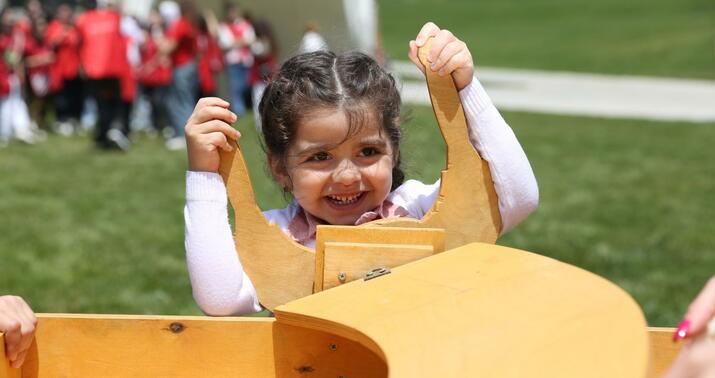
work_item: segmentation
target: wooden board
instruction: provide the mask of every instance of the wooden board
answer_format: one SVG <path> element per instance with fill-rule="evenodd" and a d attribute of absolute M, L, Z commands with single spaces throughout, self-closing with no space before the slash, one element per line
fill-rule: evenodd
<path fill-rule="evenodd" d="M 275 311 L 278 322 L 336 334 L 357 342 L 384 356 L 392 377 L 481 376 L 508 377 L 645 377 L 649 368 L 648 334 L 643 314 L 631 297 L 607 280 L 575 267 L 538 255 L 501 246 L 476 243 L 438 254 L 394 269 L 391 274 L 368 281 L 359 280 L 277 307 Z"/>
<path fill-rule="evenodd" d="M 672 364 L 683 345 L 683 342 L 676 343 L 672 341 L 672 337 L 676 329 L 674 328 L 651 327 L 649 330 L 649 337 L 651 348 L 651 357 L 652 361 L 651 368 L 651 372 L 650 376 L 654 378 L 662 376 Z"/>
<path fill-rule="evenodd" d="M 218 318 L 196 317 L 96 315 L 38 314 L 38 324 L 35 342 L 22 368 L 22 377 L 198 377 L 202 376 L 223 377 L 275 377 L 272 330 L 274 318 Z"/>
<path fill-rule="evenodd" d="M 320 225 L 318 228 L 316 240 L 315 281 L 314 292 L 318 292 L 358 278 L 370 270 L 377 267 L 385 267 L 392 268 L 440 252 L 444 251 L 444 230 L 440 229 L 421 228 L 417 229 L 393 227 L 357 227 Z M 337 275 L 342 272 L 346 275 L 345 282 L 340 282 Z"/>
<path fill-rule="evenodd" d="M 442 172 L 440 192 L 431 210 L 420 220 L 401 218 L 393 218 L 370 222 L 366 226 L 379 227 L 440 228 L 446 230 L 445 247 L 451 249 L 474 241 L 495 243 L 501 228 L 501 222 L 496 195 L 487 163 L 481 159 L 469 140 L 465 117 L 458 94 L 451 77 L 441 77 L 428 69 L 427 81 L 436 118 L 447 146 L 447 169 Z M 314 286 L 315 253 L 287 237 L 278 227 L 269 224 L 257 206 L 242 151 L 238 148 L 231 152 L 221 151 L 221 163 L 220 172 L 226 184 L 229 198 L 235 214 L 235 244 L 243 267 L 255 286 L 261 304 L 270 309 L 276 306 L 311 294 Z M 420 58 L 424 63 L 427 46 L 420 50 Z M 318 281 L 317 286 L 323 285 L 322 281 Z"/>

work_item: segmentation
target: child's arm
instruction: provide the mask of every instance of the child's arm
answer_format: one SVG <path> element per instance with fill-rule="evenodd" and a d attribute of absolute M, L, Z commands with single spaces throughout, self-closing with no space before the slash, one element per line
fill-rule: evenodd
<path fill-rule="evenodd" d="M 234 246 L 234 242 L 228 221 L 226 188 L 221 177 L 217 172 L 219 165 L 219 148 L 229 151 L 233 149 L 231 140 L 240 139 L 240 134 L 229 124 L 235 122 L 236 116 L 228 109 L 229 103 L 217 98 L 204 98 L 199 101 L 185 128 L 189 166 L 186 185 L 185 228 L 185 243 L 187 262 L 194 298 L 199 306 L 206 314 L 218 316 L 237 315 L 260 311 L 255 290 L 250 280 L 243 270 Z"/>
<path fill-rule="evenodd" d="M 6 357 L 9 361 L 12 368 L 18 368 L 22 365 L 34 337 L 37 320 L 33 312 L 25 301 L 21 297 L 9 296 L 0 296 L 0 332 L 4 333 Z"/>
<path fill-rule="evenodd" d="M 488 162 L 498 200 L 502 223 L 501 235 L 514 227 L 533 211 L 538 204 L 538 186 L 527 157 L 513 132 L 494 106 L 478 80 L 474 76 L 474 68 L 471 54 L 465 43 L 456 38 L 450 31 L 440 29 L 435 23 L 427 22 L 414 40 L 409 43 L 410 50 L 409 57 L 422 71 L 423 68 L 417 57 L 417 49 L 422 46 L 430 36 L 434 37 L 427 59 L 433 64 L 429 67 L 441 75 L 452 75 L 463 105 L 469 129 L 470 140 L 483 159 Z"/>

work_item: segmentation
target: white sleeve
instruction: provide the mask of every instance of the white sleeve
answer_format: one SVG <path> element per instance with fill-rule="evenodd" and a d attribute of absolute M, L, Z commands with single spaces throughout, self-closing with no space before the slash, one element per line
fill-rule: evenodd
<path fill-rule="evenodd" d="M 184 209 L 185 227 L 185 244 L 188 270 L 194 298 L 200 308 L 205 314 L 213 316 L 229 316 L 256 312 L 261 310 L 254 286 L 243 270 L 237 254 L 228 219 L 226 188 L 221 177 L 218 173 L 188 171 L 186 178 L 186 205 Z"/>
<path fill-rule="evenodd" d="M 459 92 L 469 129 L 470 141 L 477 150 L 482 158 L 488 162 L 498 201 L 502 222 L 502 235 L 513 228 L 535 210 L 538 204 L 539 195 L 537 183 L 529 162 L 521 146 L 512 130 L 499 113 L 479 81 L 475 77 L 469 85 Z"/>

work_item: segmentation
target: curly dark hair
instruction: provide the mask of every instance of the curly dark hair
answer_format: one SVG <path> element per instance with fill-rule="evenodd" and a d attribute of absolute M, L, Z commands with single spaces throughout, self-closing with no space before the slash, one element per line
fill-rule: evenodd
<path fill-rule="evenodd" d="M 364 53 L 350 52 L 337 55 L 328 51 L 317 51 L 297 55 L 286 61 L 267 85 L 259 106 L 265 151 L 280 161 L 285 172 L 286 154 L 296 135 L 297 127 L 301 120 L 315 110 L 330 108 L 343 110 L 350 124 L 347 138 L 358 133 L 367 118 L 366 112 L 374 112 L 385 133 L 388 137 L 393 150 L 394 167 L 392 173 L 392 191 L 404 182 L 404 174 L 400 167 L 400 159 L 399 146 L 401 138 L 400 122 L 401 100 L 393 76 L 380 67 L 374 59 Z"/>

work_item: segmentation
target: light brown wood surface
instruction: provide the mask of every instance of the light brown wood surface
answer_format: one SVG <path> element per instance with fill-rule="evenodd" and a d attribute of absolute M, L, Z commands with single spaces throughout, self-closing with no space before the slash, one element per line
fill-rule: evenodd
<path fill-rule="evenodd" d="M 648 335 L 643 314 L 630 296 L 608 281 L 578 268 L 539 255 L 500 246 L 476 243 L 434 255 L 395 269 L 391 274 L 368 281 L 359 280 L 276 308 L 275 313 L 279 323 L 312 328 L 356 341 L 385 357 L 391 377 L 464 377 L 483 376 L 508 377 L 646 377 L 649 367 Z"/>
<path fill-rule="evenodd" d="M 676 343 L 672 341 L 672 337 L 676 328 L 651 327 L 649 330 L 649 337 L 651 348 L 651 357 L 652 361 L 651 370 L 651 378 L 661 377 L 665 373 L 675 359 L 683 344 L 683 342 Z"/>
<path fill-rule="evenodd" d="M 483 161 L 469 141 L 466 121 L 459 97 L 451 77 L 441 77 L 429 70 L 426 77 L 436 119 L 447 146 L 447 168 L 441 175 L 441 186 L 439 195 L 430 211 L 420 220 L 401 218 L 384 219 L 367 223 L 371 227 L 405 227 L 440 228 L 446 231 L 445 241 L 447 250 L 474 241 L 495 243 L 501 228 L 501 222 L 496 195 L 487 162 Z M 314 287 L 323 285 L 322 281 L 314 282 L 315 253 L 310 249 L 298 244 L 285 235 L 277 226 L 269 225 L 256 203 L 246 164 L 239 147 L 231 152 L 221 151 L 221 163 L 220 172 L 226 184 L 229 198 L 235 214 L 235 244 L 243 267 L 255 286 L 261 304 L 270 309 L 276 306 L 311 294 Z M 420 52 L 420 57 L 424 63 L 428 44 Z"/>
<path fill-rule="evenodd" d="M 38 324 L 35 342 L 22 368 L 22 377 L 273 377 L 275 371 L 272 339 L 274 319 L 258 318 L 218 318 L 196 317 L 38 314 Z"/>
<path fill-rule="evenodd" d="M 361 344 L 343 337 L 318 330 L 283 324 L 276 322 L 274 329 L 274 336 L 276 377 L 368 377 L 372 378 L 387 377 L 387 366 L 382 358 Z"/>
<path fill-rule="evenodd" d="M 392 268 L 437 253 L 444 251 L 444 229 L 384 227 L 351 227 L 322 225 L 318 227 L 316 242 L 316 256 L 314 293 L 342 284 L 338 279 L 338 274 L 342 272 L 346 275 L 345 283 L 360 277 L 373 268 L 382 267 Z"/>

